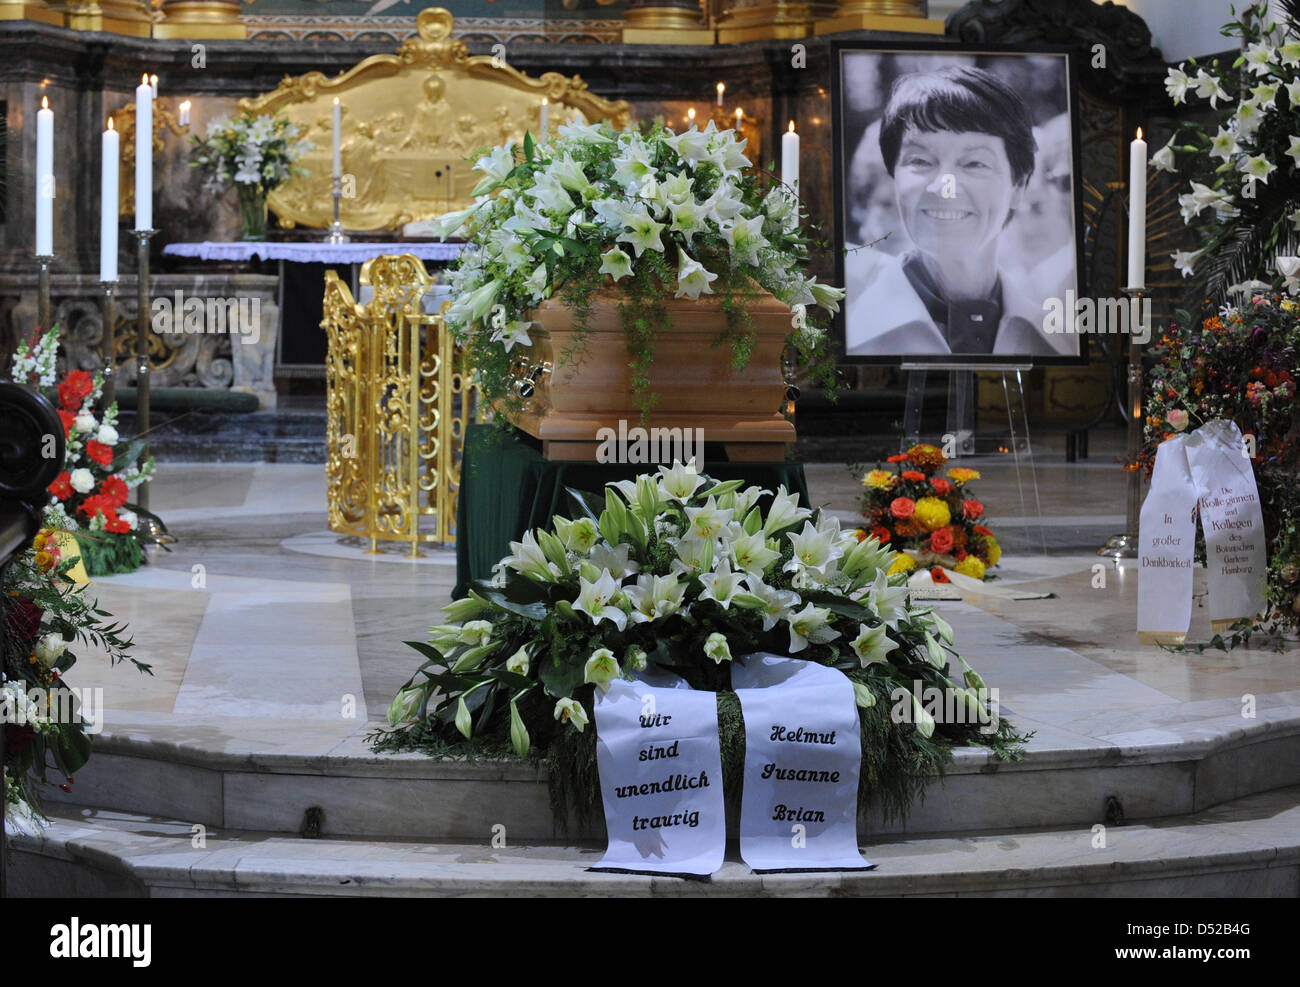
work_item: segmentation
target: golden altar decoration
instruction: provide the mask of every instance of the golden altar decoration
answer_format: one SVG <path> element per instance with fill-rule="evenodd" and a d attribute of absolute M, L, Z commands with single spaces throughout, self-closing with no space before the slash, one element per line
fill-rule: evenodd
<path fill-rule="evenodd" d="M 520 143 L 527 129 L 538 135 L 543 100 L 547 100 L 550 129 L 568 121 L 589 122 L 607 120 L 620 129 L 630 121 L 630 104 L 593 95 L 581 77 L 549 72 L 533 79 L 496 56 L 470 55 L 464 42 L 451 39 L 453 16 L 444 8 L 425 8 L 417 18 L 417 36 L 404 41 L 396 55 L 373 55 L 332 79 L 317 71 L 285 78 L 273 92 L 239 102 L 242 111 L 286 116 L 314 146 L 298 163 L 308 174 L 285 183 L 268 195 L 268 203 L 283 227 L 327 228 L 332 220 L 332 115 L 335 96 L 342 107 L 341 142 L 342 193 L 340 221 L 346 230 L 390 230 L 470 206 L 478 177 L 471 168 L 481 150 L 513 140 Z"/>
<path fill-rule="evenodd" d="M 363 264 L 360 279 L 374 290 L 372 299 L 357 305 L 348 286 L 334 271 L 326 271 L 322 328 L 327 332 L 327 468 L 329 529 L 338 533 L 369 540 L 372 554 L 379 540 L 408 541 L 414 558 L 421 542 L 455 542 L 454 528 L 460 485 L 460 462 L 467 426 L 479 412 L 478 392 L 440 313 L 426 313 L 422 300 L 434 283 L 421 261 L 411 254 L 379 256 Z"/>

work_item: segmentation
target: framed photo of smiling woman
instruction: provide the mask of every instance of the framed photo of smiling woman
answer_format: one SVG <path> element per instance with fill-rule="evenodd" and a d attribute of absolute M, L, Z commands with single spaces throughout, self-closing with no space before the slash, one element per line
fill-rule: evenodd
<path fill-rule="evenodd" d="M 1082 236 L 1076 101 L 1070 56 L 1066 52 L 893 46 L 883 47 L 847 42 L 833 45 L 833 96 L 836 125 L 835 181 L 840 278 L 847 291 L 841 315 L 844 357 L 851 362 L 920 362 L 1010 364 L 1072 363 L 1083 360 L 1080 334 L 1047 331 L 1045 317 L 1054 304 L 1069 307 L 1078 294 Z"/>

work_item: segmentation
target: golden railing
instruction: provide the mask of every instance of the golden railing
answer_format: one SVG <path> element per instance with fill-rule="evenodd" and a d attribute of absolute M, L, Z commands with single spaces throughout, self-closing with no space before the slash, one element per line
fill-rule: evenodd
<path fill-rule="evenodd" d="M 363 305 L 356 303 L 348 286 L 332 271 L 326 272 L 322 327 L 328 335 L 327 375 L 327 463 L 329 528 L 338 533 L 370 540 L 370 552 L 378 552 L 378 540 L 409 541 L 413 558 L 421 542 L 455 542 L 454 528 L 460 484 L 460 463 L 467 426 L 479 409 L 478 393 L 469 370 L 459 366 L 459 353 L 439 314 L 425 312 L 422 301 L 434 283 L 417 256 L 381 256 L 364 263 L 360 282 L 373 288 L 373 297 Z"/>

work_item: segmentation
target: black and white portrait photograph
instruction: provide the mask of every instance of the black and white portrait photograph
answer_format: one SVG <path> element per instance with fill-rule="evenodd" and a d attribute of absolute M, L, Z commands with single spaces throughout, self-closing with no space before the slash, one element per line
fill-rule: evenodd
<path fill-rule="evenodd" d="M 845 286 L 844 349 L 846 357 L 877 361 L 901 358 L 929 360 L 990 358 L 1057 362 L 1080 355 L 1077 334 L 1044 331 L 1044 303 L 1077 290 L 1077 206 L 1069 66 L 1064 54 L 981 53 L 956 50 L 870 50 L 845 46 L 838 51 L 838 168 L 843 280 Z"/>

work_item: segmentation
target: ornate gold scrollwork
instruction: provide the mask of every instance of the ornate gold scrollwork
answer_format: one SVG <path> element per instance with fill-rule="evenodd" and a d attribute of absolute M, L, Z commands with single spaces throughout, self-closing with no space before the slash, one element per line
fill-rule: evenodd
<path fill-rule="evenodd" d="M 317 71 L 285 78 L 273 92 L 239 102 L 241 110 L 287 116 L 315 146 L 299 163 L 309 173 L 282 185 L 267 198 L 282 227 L 327 227 L 332 220 L 332 101 L 337 95 L 343 108 L 341 131 L 343 194 L 340 208 L 343 227 L 354 230 L 390 230 L 469 206 L 477 179 L 471 168 L 475 156 L 483 147 L 521 140 L 525 131 L 539 132 L 541 99 L 549 100 L 549 127 L 571 120 L 609 120 L 616 128 L 628 124 L 631 109 L 625 101 L 612 102 L 590 93 L 581 77 L 550 72 L 531 78 L 496 56 L 470 55 L 464 42 L 451 39 L 453 16 L 443 8 L 425 8 L 417 18 L 417 36 L 404 41 L 396 55 L 373 55 L 332 79 Z"/>
<path fill-rule="evenodd" d="M 346 284 L 332 271 L 326 272 L 323 327 L 327 334 L 327 471 L 330 530 L 370 540 L 372 553 L 380 540 L 410 541 L 412 556 L 418 555 L 419 542 L 453 542 L 460 483 L 460 462 L 466 429 L 480 404 L 469 370 L 458 367 L 457 350 L 440 314 L 425 313 L 422 302 L 433 283 L 420 259 L 408 254 L 379 256 L 363 265 L 360 282 L 373 288 L 373 298 L 358 306 Z"/>

